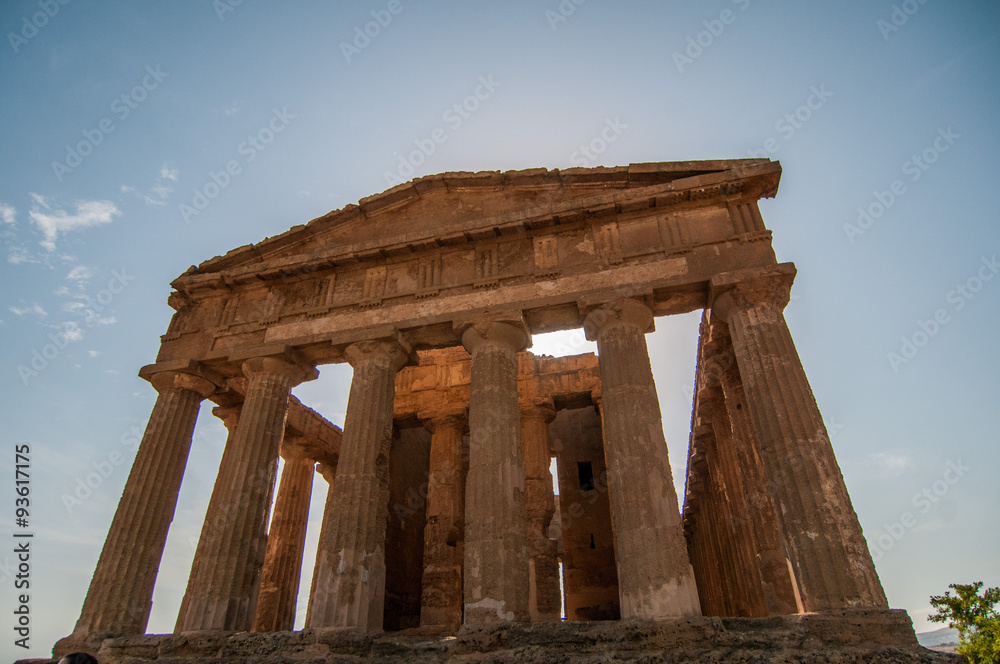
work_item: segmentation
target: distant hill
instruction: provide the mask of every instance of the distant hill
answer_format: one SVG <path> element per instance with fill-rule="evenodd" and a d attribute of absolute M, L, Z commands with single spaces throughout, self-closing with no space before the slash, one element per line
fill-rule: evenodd
<path fill-rule="evenodd" d="M 927 648 L 946 645 L 957 645 L 959 640 L 959 635 L 957 630 L 949 627 L 945 627 L 930 632 L 918 633 L 917 637 L 919 644 Z"/>

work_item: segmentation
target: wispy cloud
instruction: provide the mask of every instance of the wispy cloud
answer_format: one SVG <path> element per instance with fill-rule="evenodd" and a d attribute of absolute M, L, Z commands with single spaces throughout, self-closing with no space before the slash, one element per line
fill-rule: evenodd
<path fill-rule="evenodd" d="M 179 170 L 175 168 L 171 167 L 166 163 L 161 167 L 160 176 L 162 179 L 174 181 L 178 181 L 179 174 Z"/>
<path fill-rule="evenodd" d="M 166 162 L 161 168 L 159 174 L 158 182 L 147 191 L 142 191 L 128 185 L 122 184 L 120 189 L 124 193 L 131 193 L 148 205 L 159 206 L 165 205 L 168 198 L 173 191 L 173 188 L 165 183 L 178 181 L 179 175 L 179 170 L 171 167 Z"/>
<path fill-rule="evenodd" d="M 904 471 L 913 466 L 913 462 L 911 458 L 904 454 L 898 454 L 881 452 L 869 454 L 866 456 L 881 470 L 883 474 L 889 477 L 895 477 L 903 473 Z"/>
<path fill-rule="evenodd" d="M 84 339 L 84 330 L 75 322 L 70 321 L 61 324 L 60 326 L 56 326 L 57 329 L 61 328 L 69 341 L 74 343 Z"/>
<path fill-rule="evenodd" d="M 9 205 L 0 201 L 0 220 L 6 224 L 14 224 L 16 219 L 16 209 Z"/>
<path fill-rule="evenodd" d="M 224 109 L 224 113 L 227 117 L 231 117 L 237 114 L 242 106 L 246 103 L 242 101 L 236 101 L 228 108 Z"/>
<path fill-rule="evenodd" d="M 36 302 L 34 302 L 29 306 L 22 307 L 12 306 L 14 305 L 9 306 L 9 310 L 17 316 L 36 315 L 42 318 L 46 317 L 48 314 L 42 306 Z"/>
<path fill-rule="evenodd" d="M 32 193 L 31 195 L 39 205 L 29 212 L 30 218 L 42 232 L 45 238 L 40 244 L 50 252 L 55 250 L 55 242 L 59 235 L 69 232 L 109 223 L 121 213 L 115 204 L 110 201 L 102 200 L 77 202 L 75 213 L 69 213 L 64 210 L 53 210 L 48 203 L 42 196 Z M 50 211 L 44 213 L 41 208 Z"/>
<path fill-rule="evenodd" d="M 89 268 L 82 265 L 78 265 L 70 270 L 66 278 L 70 280 L 79 282 L 89 280 L 93 275 L 93 271 Z"/>
<path fill-rule="evenodd" d="M 24 247 L 22 246 L 10 246 L 8 250 L 8 263 L 16 265 L 27 263 L 40 263 L 41 261 Z"/>

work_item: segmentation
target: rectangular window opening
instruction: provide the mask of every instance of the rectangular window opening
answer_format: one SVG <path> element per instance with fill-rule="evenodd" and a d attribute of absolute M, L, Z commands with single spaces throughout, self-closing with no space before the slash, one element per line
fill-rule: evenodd
<path fill-rule="evenodd" d="M 577 462 L 580 487 L 580 491 L 590 491 L 595 490 L 594 476 L 591 462 Z"/>

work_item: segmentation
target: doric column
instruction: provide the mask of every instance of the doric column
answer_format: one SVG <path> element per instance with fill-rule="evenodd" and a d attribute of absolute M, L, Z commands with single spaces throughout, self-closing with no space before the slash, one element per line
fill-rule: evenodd
<path fill-rule="evenodd" d="M 265 559 L 252 630 L 256 632 L 289 631 L 293 630 L 313 480 L 315 472 L 315 461 L 308 457 L 300 443 L 286 432 L 281 452 L 285 461 L 268 533 Z"/>
<path fill-rule="evenodd" d="M 622 618 L 660 618 L 701 614 L 692 568 L 690 564 L 668 458 L 657 395 L 649 361 L 645 335 L 652 325 L 653 316 L 649 308 L 636 300 L 623 300 L 588 313 L 584 326 L 588 339 L 597 341 L 603 400 L 602 405 L 610 503 L 614 534 Z"/>
<path fill-rule="evenodd" d="M 715 481 L 724 491 L 730 535 L 738 561 L 740 573 L 739 579 L 746 587 L 746 591 L 739 594 L 741 616 L 760 617 L 775 613 L 768 595 L 774 590 L 770 579 L 765 581 L 762 570 L 761 545 L 758 541 L 756 521 L 767 519 L 765 515 L 757 515 L 751 504 L 750 494 L 767 489 L 760 486 L 748 486 L 744 477 L 749 473 L 743 466 L 737 447 L 736 439 L 726 407 L 717 372 L 720 367 L 707 362 L 703 372 L 703 385 L 698 396 L 698 421 L 701 425 L 695 427 L 696 436 L 701 428 L 707 428 L 711 433 L 707 438 L 710 443 L 709 452 L 714 462 L 709 466 Z M 706 353 L 715 348 L 710 343 L 706 348 Z M 787 569 L 782 569 L 787 584 Z"/>
<path fill-rule="evenodd" d="M 705 616 L 720 616 L 725 614 L 721 579 L 720 575 L 721 559 L 712 531 L 711 498 L 705 455 L 698 451 L 689 457 L 688 493 L 685 508 L 685 517 L 688 521 L 688 547 L 696 577 L 701 609 Z"/>
<path fill-rule="evenodd" d="M 185 373 L 164 372 L 151 375 L 150 382 L 159 393 L 134 461 L 73 635 L 102 634 L 144 634 L 151 607 L 153 590 L 169 527 L 173 517 L 201 400 L 214 392 L 216 385 L 203 378 Z"/>
<path fill-rule="evenodd" d="M 463 435 L 467 425 L 467 415 L 462 412 L 432 416 L 424 419 L 424 425 L 431 433 L 431 441 L 424 540 L 422 591 L 420 621 L 421 626 L 444 626 L 456 629 L 462 622 L 462 573 L 464 504 Z"/>
<path fill-rule="evenodd" d="M 719 435 L 722 431 L 708 424 L 694 426 L 693 434 L 700 450 L 705 451 L 711 495 L 720 519 L 715 524 L 721 538 L 726 558 L 726 589 L 733 600 L 731 616 L 758 617 L 767 615 L 763 602 L 761 584 L 756 564 L 755 545 L 748 527 L 745 511 L 741 510 L 742 488 L 734 479 L 730 471 L 727 446 L 731 444 L 731 436 Z M 701 414 L 711 409 L 705 404 L 706 394 L 712 390 L 701 390 L 699 401 L 699 420 L 706 421 Z"/>
<path fill-rule="evenodd" d="M 742 383 L 727 331 L 723 341 L 724 347 L 707 363 L 711 373 L 717 377 L 724 396 L 724 417 L 720 414 L 720 419 L 728 420 L 735 460 L 734 465 L 739 471 L 743 495 L 748 512 L 748 520 L 756 546 L 757 559 L 762 585 L 764 602 L 770 615 L 787 615 L 799 612 L 794 584 L 791 578 L 778 524 L 776 510 L 768 487 L 749 415 Z M 719 335 L 713 329 L 713 343 Z"/>
<path fill-rule="evenodd" d="M 548 535 L 549 525 L 554 515 L 555 507 L 552 478 L 550 473 L 551 457 L 548 424 L 555 418 L 555 409 L 550 399 L 543 402 L 529 404 L 521 408 L 521 425 L 525 478 L 525 501 L 527 517 L 529 566 L 529 611 L 532 622 L 560 621 L 561 599 L 556 544 Z"/>
<path fill-rule="evenodd" d="M 409 360 L 410 348 L 401 340 L 356 342 L 347 348 L 346 355 L 354 370 L 336 478 L 333 488 L 334 521 L 319 555 L 318 572 L 322 575 L 317 580 L 312 598 L 310 621 L 312 627 L 354 627 L 369 633 L 382 630 L 385 590 L 385 542 L 389 495 L 388 476 L 396 373 Z"/>
<path fill-rule="evenodd" d="M 517 388 L 517 353 L 527 346 L 530 338 L 521 318 L 515 317 L 508 320 L 491 320 L 480 322 L 466 329 L 462 336 L 463 345 L 472 356 L 469 406 L 470 456 L 466 485 L 465 551 L 464 581 L 465 625 L 470 626 L 509 622 L 527 622 L 529 589 L 524 496 L 525 487 Z"/>
<path fill-rule="evenodd" d="M 242 402 L 218 407 L 212 409 L 212 413 L 222 421 L 227 430 L 227 439 L 224 450 L 234 444 L 235 437 L 240 414 L 242 410 Z M 218 529 L 224 526 L 226 515 L 218 513 L 224 501 L 218 494 L 223 490 L 222 486 L 216 481 L 209 501 L 203 525 L 203 530 L 207 528 Z M 183 628 L 191 598 L 186 592 L 182 599 L 174 629 L 174 633 L 180 633 Z M 196 552 L 189 575 L 189 579 L 198 576 L 201 558 L 197 554 L 197 545 Z"/>
<path fill-rule="evenodd" d="M 281 357 L 259 357 L 246 360 L 241 368 L 248 379 L 247 394 L 233 439 L 224 452 L 212 499 L 196 552 L 184 603 L 184 617 L 178 631 L 210 630 L 248 631 L 251 626 L 255 600 L 265 553 L 267 518 L 273 492 L 277 462 L 291 388 L 304 380 L 315 378 L 317 371 Z"/>
<path fill-rule="evenodd" d="M 768 270 L 751 269 L 712 278 L 712 315 L 728 324 L 764 468 L 775 501 L 783 538 L 799 587 L 805 611 L 859 607 L 887 608 L 887 603 L 860 526 L 852 506 L 824 424 L 782 313 L 787 302 L 795 268 L 788 263 Z"/>
<path fill-rule="evenodd" d="M 334 526 L 336 515 L 335 508 L 333 504 L 334 496 L 333 488 L 336 475 L 336 464 L 321 462 L 316 467 L 317 472 L 325 479 L 328 484 L 327 494 L 324 505 L 324 509 L 318 541 L 317 554 L 311 584 L 305 624 L 307 629 L 312 627 L 313 602 L 316 594 L 317 581 L 321 578 L 328 579 L 334 571 L 321 569 L 330 561 L 323 554 L 330 531 Z"/>

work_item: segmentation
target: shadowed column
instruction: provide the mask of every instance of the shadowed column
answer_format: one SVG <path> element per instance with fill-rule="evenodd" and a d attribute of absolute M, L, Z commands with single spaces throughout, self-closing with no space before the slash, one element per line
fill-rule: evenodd
<path fill-rule="evenodd" d="M 887 602 L 833 452 L 827 432 L 782 313 L 788 300 L 795 267 L 786 264 L 770 269 L 751 269 L 712 278 L 712 314 L 728 324 L 768 484 L 774 497 L 786 551 L 791 562 L 805 611 L 859 607 L 887 608 Z"/>
<path fill-rule="evenodd" d="M 718 519 L 714 524 L 723 546 L 725 564 L 725 589 L 732 600 L 730 616 L 755 617 L 767 615 L 766 608 L 763 604 L 761 584 L 756 564 L 755 545 L 746 523 L 746 513 L 739 508 L 743 498 L 742 487 L 735 483 L 729 472 L 726 448 L 732 437 L 718 436 L 716 428 L 708 424 L 702 424 L 694 427 L 692 432 L 699 450 L 705 454 L 708 475 L 707 480 L 710 489 L 707 493 L 718 515 Z M 702 389 L 699 398 L 699 418 L 703 423 L 709 419 L 702 414 L 712 409 L 706 405 L 708 390 Z"/>
<path fill-rule="evenodd" d="M 530 338 L 521 320 L 509 322 L 483 321 L 465 330 L 462 336 L 463 345 L 472 356 L 469 415 L 470 437 L 470 459 L 466 483 L 465 558 L 464 579 L 465 625 L 472 626 L 508 622 L 527 622 L 529 618 L 528 601 L 529 589 L 524 496 L 525 480 L 522 455 L 520 417 L 517 388 L 517 353 L 526 347 Z"/>
<path fill-rule="evenodd" d="M 355 627 L 369 633 L 382 630 L 385 593 L 385 543 L 389 493 L 388 478 L 396 373 L 409 360 L 410 348 L 397 341 L 361 341 L 348 347 L 345 355 L 354 369 L 335 483 L 332 487 L 333 520 L 318 556 L 318 575 L 311 600 L 310 627 Z"/>
<path fill-rule="evenodd" d="M 151 608 L 153 590 L 169 527 L 173 517 L 201 401 L 214 392 L 216 385 L 200 377 L 182 373 L 164 372 L 152 375 L 150 382 L 159 393 L 133 464 L 97 566 L 74 633 L 81 636 L 93 633 L 125 635 L 144 633 Z"/>
<path fill-rule="evenodd" d="M 267 539 L 267 547 L 252 631 L 258 632 L 277 631 L 289 631 L 293 629 L 313 480 L 315 472 L 315 462 L 306 453 L 295 437 L 290 436 L 286 433 L 282 448 L 282 456 L 285 460 Z"/>
<path fill-rule="evenodd" d="M 558 564 L 556 553 L 557 543 L 548 537 L 548 530 L 555 511 L 552 476 L 550 472 L 551 456 L 548 424 L 555 418 L 555 407 L 549 402 L 531 403 L 521 410 L 522 445 L 525 471 L 525 501 L 527 517 L 529 557 L 529 609 L 532 622 L 560 621 L 561 599 Z"/>
<path fill-rule="evenodd" d="M 590 311 L 583 325 L 588 338 L 597 342 L 602 390 L 602 403 L 609 490 L 614 535 L 622 618 L 661 618 L 701 614 L 692 566 L 689 560 L 663 432 L 658 399 L 649 361 L 645 335 L 652 325 L 653 316 L 649 308 L 636 300 L 625 300 Z"/>
<path fill-rule="evenodd" d="M 467 416 L 463 412 L 434 416 L 424 420 L 424 425 L 431 433 L 430 463 L 427 496 L 427 520 L 424 532 L 423 571 L 420 622 L 421 626 L 443 626 L 456 629 L 462 621 L 462 524 L 464 520 L 463 435 L 467 425 Z"/>
<path fill-rule="evenodd" d="M 185 609 L 180 631 L 209 630 L 245 631 L 250 629 L 265 550 L 267 518 L 273 492 L 277 461 L 291 388 L 298 383 L 316 377 L 316 371 L 278 357 L 263 357 L 245 360 L 242 371 L 248 378 L 247 394 L 233 439 L 224 452 L 212 499 L 217 505 L 210 505 L 197 550 L 184 602 Z"/>
<path fill-rule="evenodd" d="M 732 439 L 732 448 L 735 458 L 734 465 L 738 469 L 748 510 L 748 517 L 753 533 L 765 602 L 770 615 L 794 614 L 800 611 L 796 598 L 797 591 L 791 578 L 778 524 L 774 503 L 769 492 L 752 424 L 749 418 L 742 382 L 725 325 L 720 323 L 721 330 L 712 332 L 713 339 L 712 346 L 717 346 L 715 339 L 719 337 L 721 346 L 707 363 L 710 372 L 717 377 L 724 396 L 725 419 L 729 420 Z"/>
<path fill-rule="evenodd" d="M 317 582 L 320 578 L 328 579 L 333 574 L 332 570 L 325 570 L 321 569 L 329 560 L 321 554 L 325 549 L 327 539 L 330 531 L 334 526 L 336 511 L 333 503 L 334 497 L 333 487 L 336 475 L 336 465 L 332 463 L 320 462 L 316 467 L 317 472 L 328 482 L 328 489 L 324 505 L 324 509 L 318 541 L 317 554 L 312 578 L 304 628 L 312 628 L 313 600 L 316 592 Z"/>

